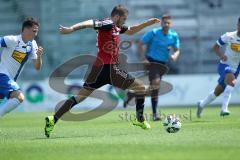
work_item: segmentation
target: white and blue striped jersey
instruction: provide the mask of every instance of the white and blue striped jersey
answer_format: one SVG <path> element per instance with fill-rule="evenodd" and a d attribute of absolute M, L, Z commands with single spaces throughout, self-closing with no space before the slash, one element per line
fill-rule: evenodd
<path fill-rule="evenodd" d="M 226 49 L 224 54 L 227 56 L 227 61 L 220 61 L 221 63 L 229 65 L 231 69 L 234 73 L 236 71 L 240 62 L 240 37 L 238 37 L 237 32 L 238 31 L 233 31 L 235 32 L 228 32 L 223 35 L 218 39 L 216 43 L 220 46 L 222 46 L 226 44 Z"/>
<path fill-rule="evenodd" d="M 8 36 L 0 37 L 0 47 L 3 47 L 3 50 L 1 56 L 0 69 L 0 73 L 5 74 L 15 81 L 16 81 L 22 70 L 25 64 L 29 58 L 33 59 L 37 59 L 37 55 L 36 52 L 38 47 L 36 42 L 35 40 L 31 41 L 26 42 L 28 43 L 23 42 L 22 37 L 21 35 L 12 35 Z"/>

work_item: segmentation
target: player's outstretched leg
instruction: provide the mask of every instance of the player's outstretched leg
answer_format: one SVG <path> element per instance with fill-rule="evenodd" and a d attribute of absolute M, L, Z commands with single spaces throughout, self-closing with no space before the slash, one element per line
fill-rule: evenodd
<path fill-rule="evenodd" d="M 62 104 L 61 106 L 53 116 L 47 116 L 45 119 L 45 133 L 46 137 L 50 138 L 51 133 L 53 130 L 54 126 L 63 115 L 76 105 L 81 102 L 89 96 L 94 90 L 95 89 L 89 89 L 84 88 L 80 89 L 77 96 L 73 96 L 64 102 L 63 106 Z"/>
<path fill-rule="evenodd" d="M 47 116 L 45 119 L 45 130 L 44 128 L 45 132 L 45 136 L 48 138 L 49 138 L 51 133 L 53 130 L 55 124 L 54 120 L 54 116 Z"/>
<path fill-rule="evenodd" d="M 144 84 L 140 81 L 136 79 L 135 80 L 133 83 L 129 88 L 130 89 L 134 90 L 136 95 L 135 99 L 136 103 L 136 120 L 132 121 L 133 125 L 141 127 L 143 129 L 150 129 L 151 127 L 149 123 L 145 120 L 144 115 L 144 107 L 145 95 L 144 97 L 145 92 L 145 88 Z"/>
<path fill-rule="evenodd" d="M 221 109 L 220 116 L 226 116 L 230 115 L 230 111 L 228 109 L 228 105 L 231 97 L 231 93 L 234 88 L 233 86 L 227 85 L 223 93 L 223 101 Z"/>
<path fill-rule="evenodd" d="M 123 106 L 125 108 L 127 108 L 128 103 L 135 97 L 135 93 L 130 91 L 128 91 L 126 95 L 126 97 L 124 101 Z"/>
<path fill-rule="evenodd" d="M 222 117 L 230 115 L 230 111 L 226 110 L 228 111 L 222 111 L 220 112 L 220 116 L 222 116 Z"/>
<path fill-rule="evenodd" d="M 150 124 L 146 121 L 143 114 L 144 108 L 144 99 L 145 97 L 141 95 L 137 95 L 136 98 L 136 118 L 133 122 L 133 125 L 141 127 L 143 129 L 149 129 L 151 128 Z"/>
<path fill-rule="evenodd" d="M 45 119 L 45 135 L 48 139 L 49 138 L 51 133 L 53 130 L 54 126 L 57 122 L 59 118 L 60 118 L 74 106 L 78 103 L 77 102 L 74 96 L 72 97 L 65 101 L 65 102 L 58 110 L 55 114 L 56 115 L 51 116 L 47 116 Z"/>
<path fill-rule="evenodd" d="M 209 95 L 207 95 L 204 99 L 197 102 L 197 112 L 196 114 L 198 118 L 201 118 L 204 107 L 212 102 L 220 95 L 221 95 L 224 90 L 224 87 L 220 84 L 219 84 L 215 87 L 214 91 L 210 92 Z"/>
<path fill-rule="evenodd" d="M 5 101 L 3 101 L 2 105 L 1 103 L 0 113 L 0 117 L 2 117 L 6 114 L 10 112 L 19 106 L 24 100 L 24 96 L 22 92 L 18 90 L 15 91 L 14 91 L 10 94 L 10 98 Z"/>
<path fill-rule="evenodd" d="M 234 73 L 227 73 L 225 76 L 224 81 L 226 85 L 226 86 L 223 92 L 223 100 L 221 108 L 220 116 L 226 116 L 230 115 L 230 113 L 228 109 L 229 102 L 231 98 L 231 94 L 233 90 L 236 83 L 236 81 L 237 73 L 233 74 Z"/>
<path fill-rule="evenodd" d="M 133 123 L 133 125 L 141 127 L 141 128 L 146 130 L 151 128 L 150 124 L 146 121 L 140 122 L 136 120 L 135 120 L 131 123 Z"/>

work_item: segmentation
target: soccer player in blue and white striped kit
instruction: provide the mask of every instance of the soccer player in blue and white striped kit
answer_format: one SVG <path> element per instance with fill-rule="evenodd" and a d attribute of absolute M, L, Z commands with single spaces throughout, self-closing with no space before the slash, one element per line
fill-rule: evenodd
<path fill-rule="evenodd" d="M 230 113 L 228 109 L 229 102 L 231 97 L 231 93 L 233 90 L 237 80 L 238 74 L 239 76 L 240 66 L 240 17 L 239 17 L 237 25 L 237 30 L 232 32 L 228 32 L 222 35 L 217 41 L 213 47 L 213 49 L 217 55 L 220 59 L 220 62 L 218 66 L 218 72 L 219 76 L 218 83 L 214 90 L 207 95 L 204 99 L 200 100 L 197 104 L 197 117 L 199 118 L 202 116 L 202 112 L 204 107 L 209 104 L 216 99 L 219 95 L 223 94 L 223 100 L 221 108 L 220 116 L 225 116 L 230 115 Z M 221 47 L 225 45 L 226 49 L 224 53 L 221 51 Z"/>
<path fill-rule="evenodd" d="M 0 47 L 4 49 L 1 54 L 0 69 L 0 99 L 6 98 L 7 100 L 2 102 L 0 109 L 0 117 L 4 116 L 7 113 L 13 110 L 22 103 L 24 99 L 24 95 L 20 89 L 19 85 L 16 82 L 23 68 L 25 63 L 30 59 L 34 59 L 34 66 L 36 70 L 40 70 L 42 63 L 42 59 L 43 49 L 42 47 L 38 47 L 36 41 L 33 39 L 37 36 L 39 29 L 39 24 L 33 17 L 29 17 L 25 19 L 22 25 L 22 33 L 19 35 L 11 35 L 0 37 Z"/>
<path fill-rule="evenodd" d="M 153 116 L 153 120 L 156 121 L 160 120 L 157 113 L 158 97 L 159 90 L 160 88 L 160 84 L 162 76 L 165 72 L 163 69 L 167 68 L 165 67 L 159 67 L 159 63 L 165 66 L 168 61 L 171 60 L 176 61 L 179 56 L 180 52 L 180 42 L 179 37 L 176 31 L 175 31 L 171 28 L 172 24 L 172 19 L 170 15 L 163 15 L 162 17 L 161 26 L 163 27 L 156 28 L 144 34 L 141 40 L 140 50 L 141 54 L 145 54 L 145 58 L 144 62 L 147 63 L 147 69 L 149 72 L 149 77 L 151 93 L 150 92 L 151 97 Z M 124 101 L 124 106 L 125 108 L 127 104 L 133 97 L 135 95 L 130 93 L 132 92 L 128 92 L 128 96 L 125 102 Z M 171 49 L 173 49 L 173 53 L 171 55 L 170 52 Z"/>

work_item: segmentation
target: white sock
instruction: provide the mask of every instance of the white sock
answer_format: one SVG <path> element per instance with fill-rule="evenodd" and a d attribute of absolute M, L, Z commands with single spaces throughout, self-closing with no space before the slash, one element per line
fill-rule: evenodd
<path fill-rule="evenodd" d="M 214 100 L 216 99 L 216 94 L 215 96 L 214 91 L 212 91 L 209 95 L 202 100 L 200 102 L 200 107 L 203 107 L 209 104 Z"/>
<path fill-rule="evenodd" d="M 229 85 L 227 85 L 223 93 L 223 99 L 222 106 L 221 110 L 224 111 L 228 111 L 228 105 L 231 97 L 231 93 L 234 88 L 235 87 L 233 87 Z"/>
<path fill-rule="evenodd" d="M 9 99 L 2 104 L 0 110 L 0 117 L 4 116 L 7 112 L 8 113 L 16 108 L 21 102 L 16 98 L 12 98 L 10 99 Z"/>

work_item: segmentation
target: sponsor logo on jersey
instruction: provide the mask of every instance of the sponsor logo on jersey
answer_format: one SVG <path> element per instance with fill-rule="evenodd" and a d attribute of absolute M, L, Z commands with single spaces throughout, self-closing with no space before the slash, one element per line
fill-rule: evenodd
<path fill-rule="evenodd" d="M 17 62 L 22 63 L 22 62 L 26 56 L 26 53 L 24 53 L 14 50 L 13 54 L 12 55 L 12 56 Z"/>
<path fill-rule="evenodd" d="M 231 44 L 231 49 L 236 52 L 240 52 L 240 44 L 234 43 Z"/>

